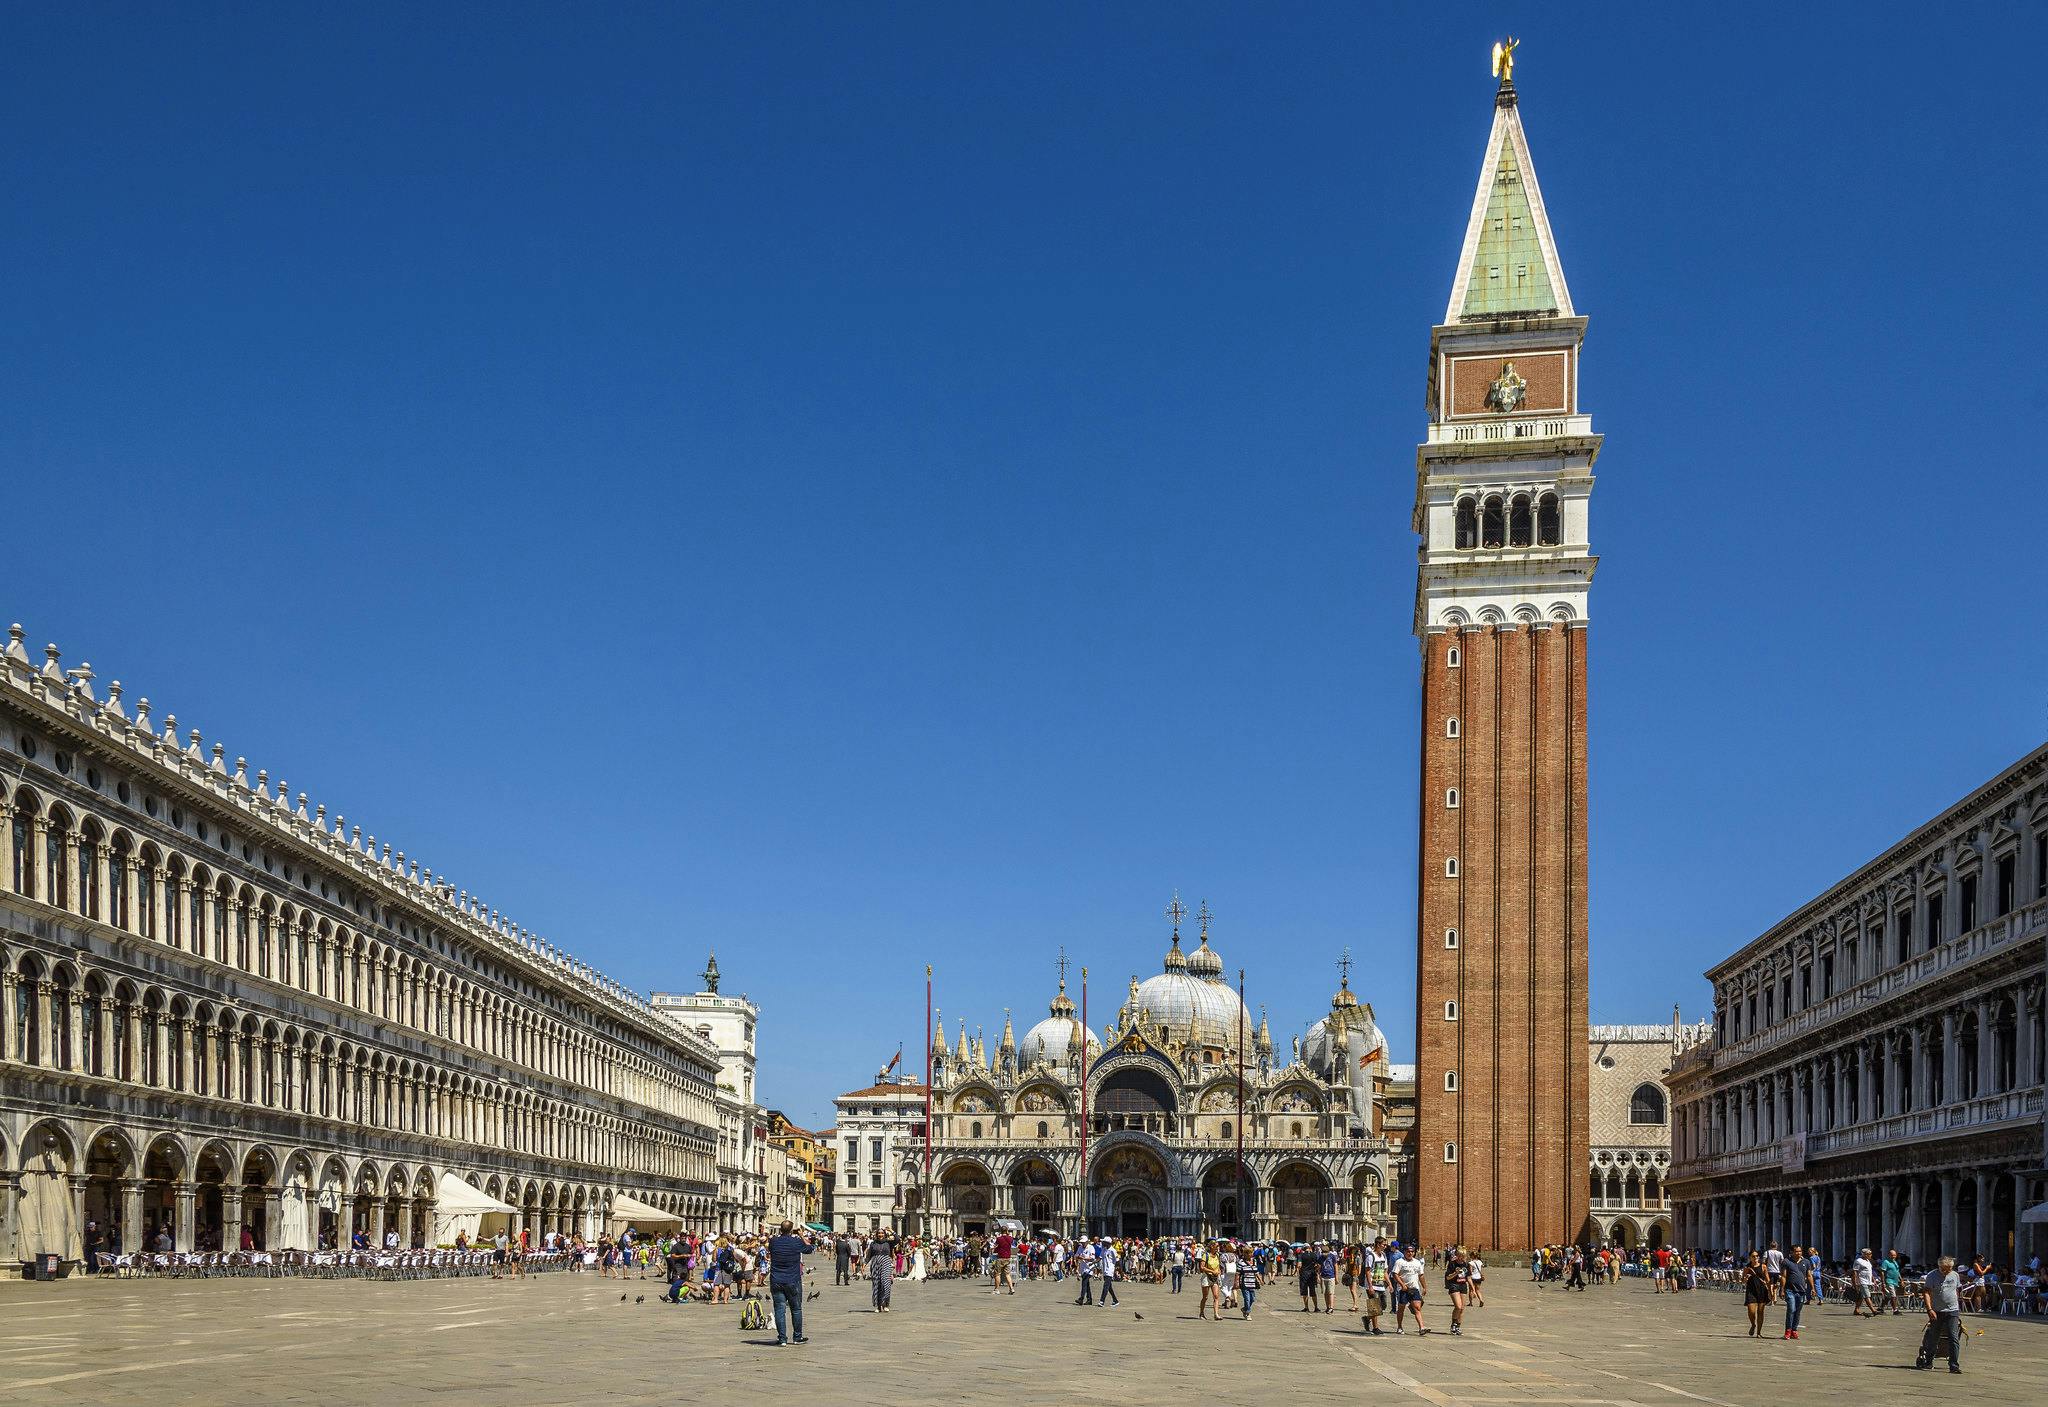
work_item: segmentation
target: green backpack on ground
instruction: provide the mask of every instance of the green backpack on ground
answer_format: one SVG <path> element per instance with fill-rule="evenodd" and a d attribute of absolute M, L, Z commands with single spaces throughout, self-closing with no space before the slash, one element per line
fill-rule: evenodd
<path fill-rule="evenodd" d="M 758 1300 L 748 1299 L 743 1302 L 739 1322 L 739 1329 L 743 1332 L 758 1331 L 766 1328 L 766 1316 Z"/>

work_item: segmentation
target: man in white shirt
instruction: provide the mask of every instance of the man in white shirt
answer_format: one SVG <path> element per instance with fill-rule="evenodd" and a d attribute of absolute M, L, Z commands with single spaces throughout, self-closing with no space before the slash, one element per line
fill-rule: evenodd
<path fill-rule="evenodd" d="M 1099 1248 L 1096 1265 L 1102 1281 L 1098 1305 L 1106 1305 L 1118 1302 L 1115 1290 L 1118 1268 L 1117 1248 L 1114 1242 L 1104 1241 Z"/>
<path fill-rule="evenodd" d="M 1872 1296 L 1872 1288 L 1874 1277 L 1874 1269 L 1870 1248 L 1862 1248 L 1852 1263 L 1853 1299 L 1853 1313 L 1859 1317 L 1876 1317 L 1877 1313 Z"/>
<path fill-rule="evenodd" d="M 1075 1254 L 1075 1267 L 1080 1289 L 1075 1304 L 1093 1304 L 1093 1287 L 1092 1280 L 1097 1252 L 1092 1240 L 1084 1238 L 1077 1246 Z"/>
<path fill-rule="evenodd" d="M 1782 1298 L 1785 1287 L 1784 1267 L 1785 1263 L 1785 1256 L 1775 1241 L 1770 1241 L 1764 1255 L 1767 1278 L 1774 1298 Z"/>
<path fill-rule="evenodd" d="M 1430 1332 L 1423 1321 L 1422 1308 L 1426 1284 L 1426 1265 L 1409 1251 L 1397 1248 L 1391 1271 L 1396 1301 L 1396 1335 L 1405 1334 L 1404 1322 L 1406 1314 L 1412 1309 L 1419 1334 L 1425 1336 Z"/>

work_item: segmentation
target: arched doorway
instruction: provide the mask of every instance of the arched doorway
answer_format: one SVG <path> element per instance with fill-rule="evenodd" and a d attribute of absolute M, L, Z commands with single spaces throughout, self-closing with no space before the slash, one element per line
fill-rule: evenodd
<path fill-rule="evenodd" d="M 977 1163 L 964 1161 L 954 1163 L 944 1170 L 941 1178 L 940 1193 L 944 1210 L 951 1215 L 954 1230 L 965 1235 L 983 1234 L 988 1230 L 994 1204 L 992 1180 L 987 1170 Z"/>
<path fill-rule="evenodd" d="M 144 1183 L 142 1208 L 144 1248 L 154 1251 L 164 1248 L 163 1237 L 166 1232 L 172 1237 L 171 1249 L 190 1249 L 182 1241 L 176 1223 L 176 1187 L 185 1170 L 185 1158 L 182 1150 L 170 1135 L 161 1135 L 150 1144 L 144 1157 L 141 1175 Z"/>
<path fill-rule="evenodd" d="M 232 1249 L 223 1245 L 225 1222 L 225 1193 L 235 1172 L 228 1150 L 218 1144 L 211 1144 L 202 1150 L 196 1162 L 194 1180 L 197 1187 L 194 1244 L 200 1250 Z"/>
<path fill-rule="evenodd" d="M 133 1154 L 125 1139 L 112 1129 L 103 1129 L 93 1139 L 87 1151 L 82 1250 L 89 1270 L 95 1268 L 93 1257 L 101 1253 L 116 1253 L 128 1248 L 137 1229 L 124 1224 L 124 1183 L 135 1176 Z"/>
<path fill-rule="evenodd" d="M 251 1151 L 244 1162 L 241 1190 L 241 1238 L 251 1250 L 266 1251 L 274 1249 L 275 1227 L 272 1220 L 271 1189 L 278 1172 L 270 1151 L 260 1147 Z"/>
<path fill-rule="evenodd" d="M 70 1137 L 62 1127 L 51 1123 L 31 1130 L 23 1145 L 17 1233 L 18 1256 L 25 1260 L 51 1253 L 71 1262 L 80 1258 L 82 1248 L 79 1223 L 69 1181 L 77 1157 Z"/>
<path fill-rule="evenodd" d="M 1028 1226 L 1033 1233 L 1055 1228 L 1059 1179 L 1056 1169 L 1045 1158 L 1025 1158 L 1011 1171 L 1010 1180 L 1012 1194 L 1010 1215 Z"/>
<path fill-rule="evenodd" d="M 1252 1183 L 1248 1170 L 1241 1176 L 1235 1157 L 1220 1160 L 1209 1168 L 1203 1179 L 1202 1201 L 1209 1234 L 1239 1239 L 1246 1234 L 1243 1212 L 1243 1197 L 1249 1194 Z"/>
<path fill-rule="evenodd" d="M 283 1178 L 280 1199 L 280 1223 L 276 1230 L 276 1249 L 312 1250 L 315 1245 L 313 1223 L 315 1206 L 310 1158 L 303 1152 L 290 1159 Z"/>
<path fill-rule="evenodd" d="M 1171 1228 L 1158 1223 L 1165 1215 L 1168 1169 L 1151 1148 L 1135 1142 L 1111 1148 L 1090 1170 L 1090 1182 L 1096 1190 L 1089 1212 L 1089 1233 L 1145 1236 L 1170 1232 Z M 1142 1230 L 1125 1230 L 1126 1226 L 1138 1226 L 1142 1217 Z"/>
<path fill-rule="evenodd" d="M 1305 1242 L 1323 1238 L 1322 1220 L 1327 1180 L 1320 1171 L 1306 1164 L 1292 1163 L 1280 1169 L 1273 1179 L 1273 1203 L 1276 1222 L 1281 1234 L 1295 1241 Z"/>

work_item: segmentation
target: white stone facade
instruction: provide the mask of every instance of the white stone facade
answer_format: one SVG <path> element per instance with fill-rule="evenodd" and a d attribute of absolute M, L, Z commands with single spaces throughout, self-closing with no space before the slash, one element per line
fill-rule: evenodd
<path fill-rule="evenodd" d="M 1222 1235 L 1283 1239 L 1364 1238 L 1403 1231 L 1399 1198 L 1409 1180 L 1407 1144 L 1386 1125 L 1393 1066 L 1371 1011 L 1342 984 L 1327 1014 L 1277 1057 L 1264 1019 L 1252 1024 L 1205 933 L 1197 950 L 1183 955 L 1177 931 L 1160 973 L 1140 982 L 1134 977 L 1112 1024 L 1085 1043 L 1063 980 L 1047 1017 L 1016 1042 L 1007 1017 L 995 1051 L 964 1035 L 948 1050 L 941 1031 L 934 1046 L 932 1157 L 927 1174 L 921 1141 L 907 1142 L 897 1168 L 906 1225 L 942 1234 L 983 1230 L 1000 1217 L 1065 1234 Z"/>
<path fill-rule="evenodd" d="M 1670 1101 L 1664 1078 L 1680 1055 L 1711 1037 L 1711 1023 L 1683 1024 L 1675 1011 L 1669 1025 L 1640 1024 L 1595 1026 L 1589 1028 L 1588 1081 L 1590 1144 L 1589 1190 L 1590 1226 L 1585 1240 L 1629 1248 L 1664 1245 L 1671 1240 L 1670 1200 L 1666 1186 L 1671 1164 Z"/>
<path fill-rule="evenodd" d="M 782 1151 L 771 1146 L 767 1137 L 767 1110 L 755 1099 L 759 1008 L 745 997 L 719 993 L 720 975 L 714 954 L 704 971 L 705 989 L 693 994 L 653 993 L 653 1008 L 716 1049 L 720 1063 L 716 1103 L 718 1142 L 716 1224 L 721 1231 L 754 1232 L 769 1221 L 784 1199 Z"/>
<path fill-rule="evenodd" d="M 145 1232 L 168 1228 L 180 1250 L 250 1241 L 270 1251 L 396 1232 L 404 1244 L 432 1243 L 438 1181 L 452 1174 L 514 1208 L 514 1227 L 595 1234 L 622 1192 L 708 1228 L 714 1192 L 716 1052 L 658 1016 L 646 1001 L 327 812 L 188 734 L 110 684 L 101 698 L 89 668 L 65 671 L 53 646 L 40 668 L 29 659 L 16 626 L 0 659 L 0 1263 L 49 1252 L 77 1260 L 94 1230 L 102 1250 L 136 1250 Z"/>
<path fill-rule="evenodd" d="M 2044 1249 L 2044 1228 L 2020 1220 L 2043 1192 L 2044 961 L 2048 961 L 2048 746 L 2031 753 L 1707 972 L 1717 994 L 1713 1040 L 1682 1059 L 1670 1079 L 1677 1112 L 1672 1183 L 1680 1240 L 1699 1246 L 1740 1250 L 1770 1240 L 1815 1245 L 1838 1260 L 1863 1247 L 1898 1249 L 1919 1262 L 1941 1253 L 1990 1255 L 2002 1267 Z"/>
<path fill-rule="evenodd" d="M 832 1137 L 837 1151 L 832 1216 L 835 1230 L 866 1232 L 885 1227 L 914 1229 L 904 1218 L 905 1168 L 914 1168 L 917 1161 L 906 1152 L 914 1149 L 921 1156 L 926 1104 L 926 1088 L 915 1083 L 891 1083 L 879 1076 L 874 1085 L 839 1095 L 835 1101 L 837 1125 Z M 918 1177 L 907 1178 L 908 1191 L 915 1193 Z"/>

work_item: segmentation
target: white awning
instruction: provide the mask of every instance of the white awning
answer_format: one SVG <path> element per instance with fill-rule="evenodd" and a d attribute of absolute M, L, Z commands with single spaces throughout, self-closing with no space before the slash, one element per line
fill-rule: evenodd
<path fill-rule="evenodd" d="M 464 1214 L 513 1213 L 515 1208 L 481 1191 L 453 1173 L 443 1171 L 437 1184 L 436 1211 L 442 1217 Z"/>
<path fill-rule="evenodd" d="M 610 1213 L 610 1222 L 615 1225 L 631 1225 L 645 1227 L 681 1227 L 681 1218 L 638 1200 L 625 1193 L 618 1193 L 613 1197 Z"/>
<path fill-rule="evenodd" d="M 2021 1215 L 2020 1220 L 2023 1224 L 2048 1224 L 2048 1202 L 2043 1202 L 2025 1210 Z"/>

